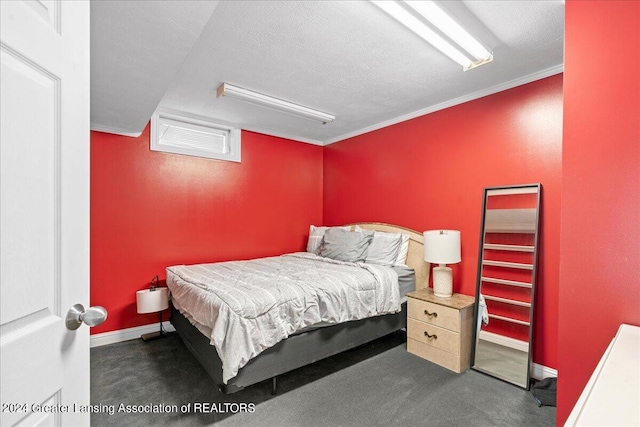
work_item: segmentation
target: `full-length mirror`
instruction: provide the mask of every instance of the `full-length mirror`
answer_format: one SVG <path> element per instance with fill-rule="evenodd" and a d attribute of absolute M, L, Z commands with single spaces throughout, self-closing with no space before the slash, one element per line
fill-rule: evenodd
<path fill-rule="evenodd" d="M 541 187 L 540 183 L 514 186 L 485 188 L 484 193 L 477 278 L 475 316 L 475 343 L 472 361 L 472 368 L 524 388 L 529 389 L 534 319 L 534 299 L 536 283 Z"/>

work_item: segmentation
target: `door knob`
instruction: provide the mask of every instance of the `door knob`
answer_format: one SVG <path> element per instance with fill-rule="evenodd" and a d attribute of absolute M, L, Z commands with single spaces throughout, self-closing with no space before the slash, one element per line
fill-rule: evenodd
<path fill-rule="evenodd" d="M 104 322 L 107 317 L 107 311 L 104 307 L 100 306 L 89 307 L 89 308 L 85 310 L 83 304 L 76 304 L 71 307 L 67 314 L 65 323 L 68 330 L 76 330 L 83 323 L 90 327 L 96 326 Z"/>

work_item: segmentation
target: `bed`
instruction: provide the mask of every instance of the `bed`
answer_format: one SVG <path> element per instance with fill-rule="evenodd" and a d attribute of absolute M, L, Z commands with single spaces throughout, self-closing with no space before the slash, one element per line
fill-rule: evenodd
<path fill-rule="evenodd" d="M 405 279 L 394 282 L 401 301 L 395 301 L 391 293 L 384 294 L 382 288 L 372 288 L 359 284 L 348 291 L 336 286 L 341 291 L 327 300 L 343 298 L 355 302 L 353 307 L 341 307 L 346 313 L 335 313 L 324 301 L 308 307 L 299 307 L 293 298 L 293 308 L 282 309 L 271 294 L 279 294 L 279 288 L 293 287 L 299 291 L 309 282 L 313 282 L 313 276 L 328 276 L 334 270 L 316 270 L 317 265 L 324 269 L 327 261 L 336 272 L 348 282 L 354 280 L 342 261 L 318 260 L 313 253 L 299 253 L 261 259 L 253 263 L 235 262 L 190 266 L 167 267 L 167 283 L 172 292 L 171 322 L 187 347 L 224 393 L 233 393 L 253 384 L 272 378 L 275 393 L 275 378 L 279 375 L 377 339 L 406 327 L 406 305 L 404 293 L 427 286 L 430 266 L 423 259 L 423 237 L 421 233 L 400 226 L 378 223 L 359 223 L 341 227 L 350 231 L 393 233 L 405 234 L 407 243 L 405 264 L 411 269 L 411 289 Z M 260 301 L 236 303 L 244 298 L 242 279 L 252 272 L 243 270 L 258 270 L 268 287 L 272 270 L 291 270 L 293 279 L 273 275 L 273 281 L 281 282 Z M 352 274 L 375 276 L 377 281 L 382 283 L 394 274 L 388 272 L 390 266 L 383 267 L 359 263 L 368 273 L 356 272 Z M 222 297 L 227 299 L 213 309 L 206 304 L 218 304 L 220 296 L 202 298 L 199 294 L 226 281 Z M 408 276 L 402 267 L 392 267 L 397 277 Z M 205 320 L 199 313 L 205 313 L 215 311 L 214 320 Z M 298 264 L 303 266 L 306 276 L 297 273 Z M 318 304 L 323 307 L 322 315 L 316 313 Z M 262 292 L 251 287 L 251 295 Z M 314 244 L 323 245 L 321 238 Z"/>

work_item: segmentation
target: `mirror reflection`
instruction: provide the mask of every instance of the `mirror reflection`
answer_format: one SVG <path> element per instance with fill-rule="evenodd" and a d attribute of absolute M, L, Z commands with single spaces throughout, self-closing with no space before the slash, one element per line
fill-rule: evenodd
<path fill-rule="evenodd" d="M 514 384 L 525 389 L 529 389 L 532 345 L 534 298 L 538 246 L 540 198 L 541 184 L 488 188 L 484 190 L 483 216 L 480 244 L 475 310 L 477 327 L 473 365 L 474 369 Z"/>

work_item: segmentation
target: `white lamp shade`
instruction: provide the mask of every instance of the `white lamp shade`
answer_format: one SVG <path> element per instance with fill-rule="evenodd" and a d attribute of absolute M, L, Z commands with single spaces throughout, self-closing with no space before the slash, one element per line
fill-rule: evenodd
<path fill-rule="evenodd" d="M 460 238 L 460 231 L 454 230 L 432 230 L 423 232 L 424 238 L 424 260 L 434 264 L 449 264 L 461 262 Z"/>
<path fill-rule="evenodd" d="M 168 288 L 162 287 L 154 290 L 148 289 L 137 291 L 136 295 L 137 305 L 137 313 L 147 313 L 158 312 L 168 308 Z"/>

